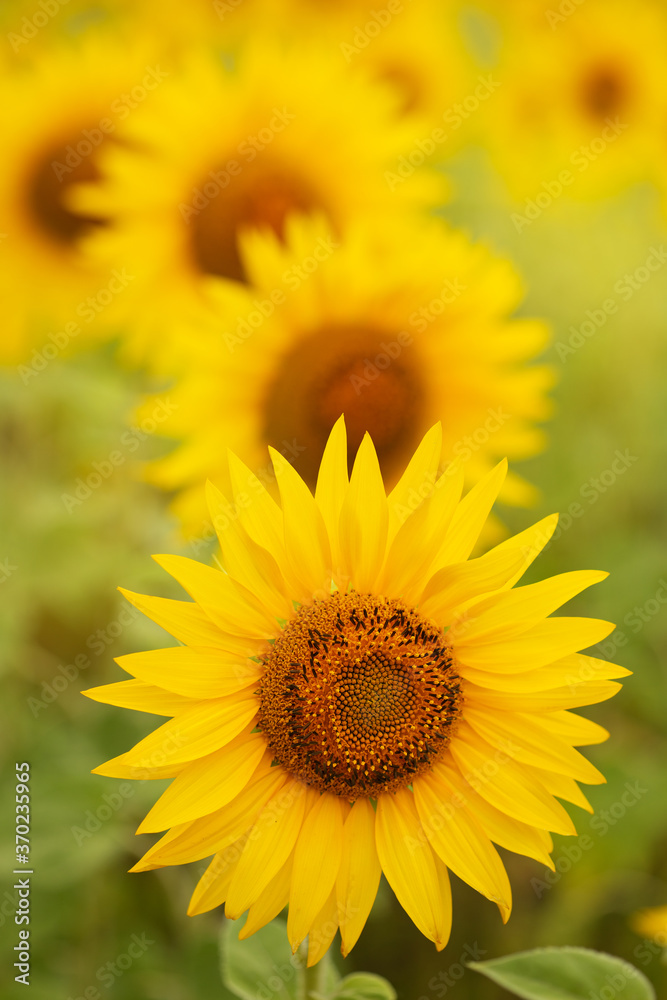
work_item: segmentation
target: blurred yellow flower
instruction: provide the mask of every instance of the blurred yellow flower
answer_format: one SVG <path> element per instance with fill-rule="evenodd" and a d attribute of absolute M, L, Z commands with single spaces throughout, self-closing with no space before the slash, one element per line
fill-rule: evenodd
<path fill-rule="evenodd" d="M 122 298 L 132 280 L 125 269 L 90 261 L 80 247 L 85 233 L 106 227 L 108 213 L 75 208 L 70 201 L 73 186 L 82 181 L 96 183 L 99 177 L 99 156 L 103 150 L 117 141 L 121 122 L 159 86 L 161 69 L 145 50 L 96 36 L 77 44 L 63 45 L 41 52 L 35 64 L 25 62 L 0 76 L 0 129 L 7 151 L 0 170 L 1 267 L 0 288 L 3 304 L 3 335 L 0 342 L 0 361 L 7 363 L 29 360 L 29 346 L 37 345 L 41 363 L 88 338 L 108 317 L 107 308 L 114 298 Z"/>
<path fill-rule="evenodd" d="M 285 231 L 286 244 L 270 235 L 246 234 L 242 257 L 252 287 L 217 284 L 210 293 L 218 301 L 196 329 L 182 329 L 178 347 L 163 348 L 162 369 L 178 379 L 170 395 L 174 409 L 158 433 L 182 440 L 181 447 L 149 468 L 150 479 L 165 488 L 181 491 L 174 508 L 190 531 L 201 531 L 207 522 L 201 487 L 207 475 L 224 482 L 228 445 L 259 471 L 268 443 L 283 452 L 312 486 L 328 435 L 341 413 L 345 413 L 352 456 L 367 430 L 373 437 L 387 482 L 392 484 L 427 427 L 439 418 L 443 425 L 444 459 L 463 458 L 468 483 L 476 482 L 505 453 L 519 460 L 542 449 L 545 436 L 534 424 L 550 415 L 546 393 L 554 378 L 549 367 L 528 365 L 547 343 L 548 331 L 543 321 L 509 318 L 520 302 L 523 288 L 513 268 L 436 220 L 351 225 L 344 240 L 336 240 L 323 222 L 292 218 Z M 513 475 L 503 491 L 503 501 L 522 504 L 534 501 L 532 487 Z"/>
<path fill-rule="evenodd" d="M 448 869 L 498 905 L 503 921 L 511 914 L 511 888 L 494 843 L 552 866 L 550 831 L 574 835 L 575 827 L 557 797 L 590 808 L 577 783 L 599 784 L 605 778 L 574 748 L 608 738 L 602 727 L 568 710 L 611 698 L 627 670 L 576 652 L 605 638 L 614 627 L 603 620 L 549 616 L 568 600 L 606 576 L 605 572 L 572 572 L 517 589 L 511 589 L 547 542 L 558 520 L 555 514 L 477 558 L 468 559 L 505 477 L 503 461 L 460 501 L 463 479 L 460 468 L 438 477 L 441 444 L 438 426 L 426 434 L 395 489 L 386 496 L 374 443 L 365 435 L 349 478 L 345 424 L 339 419 L 327 442 L 314 497 L 286 459 L 271 451 L 281 501 L 277 504 L 250 470 L 230 453 L 228 496 L 209 487 L 210 512 L 219 534 L 223 572 L 175 555 L 155 558 L 192 596 L 194 604 L 126 593 L 131 602 L 185 645 L 121 657 L 118 662 L 134 679 L 88 690 L 86 695 L 101 702 L 173 717 L 130 750 L 95 770 L 119 778 L 174 778 L 138 829 L 142 832 L 168 831 L 132 870 L 140 871 L 214 857 L 192 896 L 190 915 L 224 904 L 228 918 L 250 911 L 241 936 L 252 934 L 289 904 L 287 931 L 293 950 L 309 935 L 308 964 L 319 961 L 340 926 L 343 955 L 354 947 L 373 905 L 382 871 L 415 925 L 442 950 L 449 937 L 452 918 Z"/>
<path fill-rule="evenodd" d="M 257 38 L 243 50 L 233 71 L 200 50 L 191 52 L 184 72 L 173 77 L 150 104 L 127 121 L 124 146 L 105 151 L 105 185 L 75 191 L 80 211 L 112 214 L 119 224 L 91 238 L 91 250 L 110 262 L 123 262 L 136 276 L 130 351 L 149 357 L 175 323 L 197 317 L 209 276 L 242 282 L 248 278 L 238 250 L 238 234 L 244 228 L 268 229 L 282 239 L 289 214 L 293 212 L 323 212 L 338 233 L 356 216 L 397 217 L 415 204 L 430 206 L 442 193 L 441 178 L 420 172 L 393 192 L 382 173 L 410 143 L 415 125 L 395 121 L 395 99 L 387 87 L 373 86 L 349 74 L 342 58 L 313 44 L 307 50 Z"/>
<path fill-rule="evenodd" d="M 667 949 L 667 906 L 648 908 L 634 914 L 631 924 L 636 933 L 658 944 L 662 949 Z"/>
<path fill-rule="evenodd" d="M 562 192 L 575 197 L 597 197 L 615 192 L 633 182 L 649 179 L 667 113 L 667 80 L 664 69 L 667 46 L 667 17 L 663 6 L 644 0 L 630 6 L 620 0 L 588 0 L 568 16 L 551 23 L 547 17 L 505 19 L 503 52 L 496 70 L 501 85 L 485 120 L 486 138 L 511 192 L 519 197 L 558 198 Z M 558 15 L 557 4 L 549 8 Z"/>

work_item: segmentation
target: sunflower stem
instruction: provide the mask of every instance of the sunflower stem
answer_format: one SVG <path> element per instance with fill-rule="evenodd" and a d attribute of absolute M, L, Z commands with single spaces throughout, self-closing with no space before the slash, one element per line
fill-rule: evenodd
<path fill-rule="evenodd" d="M 322 994 L 323 986 L 323 974 L 324 964 L 321 962 L 309 969 L 307 965 L 307 945 L 304 941 L 299 947 L 298 954 L 301 961 L 299 972 L 297 996 L 298 1000 L 311 1000 L 312 993 Z"/>

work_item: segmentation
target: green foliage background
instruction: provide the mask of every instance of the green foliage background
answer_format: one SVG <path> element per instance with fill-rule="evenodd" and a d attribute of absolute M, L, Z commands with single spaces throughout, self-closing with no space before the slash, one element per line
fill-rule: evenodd
<path fill-rule="evenodd" d="M 12 898 L 14 761 L 30 761 L 32 802 L 31 999 L 204 1000 L 222 995 L 216 950 L 222 914 L 186 917 L 187 902 L 203 864 L 136 875 L 125 874 L 154 839 L 133 832 L 165 783 L 123 783 L 89 774 L 92 767 L 127 748 L 153 728 L 156 718 L 98 705 L 79 696 L 82 688 L 122 679 L 112 657 L 166 642 L 159 629 L 141 618 L 118 625 L 124 604 L 115 587 L 179 597 L 177 590 L 149 557 L 154 551 L 193 554 L 167 511 L 167 499 L 140 481 L 141 462 L 170 445 L 147 436 L 133 452 L 121 443 L 146 380 L 119 367 L 112 346 L 53 363 L 24 385 L 15 369 L 0 374 L 0 439 L 4 456 L 0 508 L 0 562 L 11 568 L 0 586 L 0 656 L 2 675 L 3 807 L 0 834 L 3 954 L 16 943 Z M 567 520 L 532 572 L 534 578 L 577 568 L 609 569 L 610 579 L 572 602 L 567 611 L 618 621 L 615 652 L 608 644 L 594 654 L 612 657 L 635 672 L 616 700 L 585 712 L 611 730 L 611 740 L 589 752 L 609 782 L 589 790 L 597 819 L 571 806 L 580 833 L 593 843 L 576 861 L 575 838 L 556 837 L 554 857 L 562 870 L 551 885 L 538 863 L 505 854 L 515 895 L 515 912 L 505 928 L 493 906 L 458 881 L 454 887 L 454 927 L 450 943 L 440 955 L 416 930 L 384 884 L 361 941 L 340 969 L 375 971 L 393 981 L 401 998 L 486 1000 L 501 995 L 492 983 L 460 970 L 462 961 L 547 945 L 582 945 L 611 952 L 639 965 L 663 996 L 667 994 L 667 968 L 628 923 L 637 908 L 667 903 L 667 733 L 666 606 L 655 595 L 667 594 L 666 531 L 667 406 L 666 265 L 577 350 L 560 361 L 557 346 L 614 292 L 613 286 L 667 240 L 657 196 L 648 186 L 596 204 L 560 199 L 519 235 L 511 220 L 512 207 L 480 150 L 472 150 L 452 164 L 457 196 L 445 213 L 449 219 L 513 258 L 526 278 L 527 297 L 521 312 L 550 319 L 555 342 L 546 355 L 559 375 L 549 450 L 519 468 L 543 493 L 535 511 L 503 510 L 508 529 L 519 530 L 546 514 L 580 504 L 581 516 Z M 119 446 L 127 459 L 88 499 L 68 512 L 62 496 Z M 134 934 L 152 943 L 110 984 L 104 968 L 125 953 Z M 593 485 L 613 464 L 617 449 L 635 458 L 625 472 L 601 491 Z M 639 788 L 637 802 L 626 808 L 620 799 L 627 785 Z M 84 653 L 88 666 L 70 666 Z"/>

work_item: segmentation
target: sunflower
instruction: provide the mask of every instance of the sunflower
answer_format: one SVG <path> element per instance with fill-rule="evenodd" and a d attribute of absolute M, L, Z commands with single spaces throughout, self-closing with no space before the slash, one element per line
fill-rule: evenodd
<path fill-rule="evenodd" d="M 4 323 L 0 360 L 9 363 L 26 359 L 31 345 L 47 344 L 46 358 L 85 338 L 104 324 L 108 303 L 127 289 L 132 279 L 125 270 L 90 261 L 81 248 L 81 240 L 89 231 L 106 227 L 107 213 L 79 211 L 69 201 L 74 185 L 84 181 L 94 185 L 99 177 L 99 154 L 117 139 L 120 121 L 131 113 L 132 94 L 147 98 L 156 85 L 155 72 L 161 72 L 149 49 L 94 35 L 77 43 L 40 50 L 35 65 L 25 62 L 6 70 L 0 78 L 0 130 L 8 151 L 0 173 L 0 227 L 3 231 L 0 291 L 2 296 Z"/>
<path fill-rule="evenodd" d="M 208 523 L 201 487 L 207 476 L 225 483 L 225 447 L 230 446 L 258 471 L 264 463 L 267 444 L 281 450 L 313 487 L 326 440 L 336 418 L 344 411 L 348 427 L 351 459 L 366 431 L 374 438 L 386 480 L 392 485 L 427 428 L 439 418 L 443 424 L 444 458 L 464 458 L 468 483 L 478 480 L 501 457 L 522 458 L 542 449 L 544 436 L 534 423 L 549 415 L 550 368 L 528 364 L 549 339 L 546 325 L 537 320 L 508 318 L 521 301 L 521 283 L 511 266 L 437 220 L 350 225 L 344 241 L 337 241 L 323 222 L 292 218 L 286 225 L 285 245 L 270 234 L 246 234 L 242 256 L 252 288 L 217 284 L 209 290 L 214 307 L 195 329 L 183 331 L 179 346 L 163 347 L 163 370 L 179 376 L 172 393 L 173 411 L 158 432 L 183 441 L 179 448 L 148 468 L 149 479 L 164 488 L 179 491 L 174 510 L 190 532 L 201 532 Z M 517 476 L 511 476 L 503 492 L 503 502 L 531 504 L 535 491 Z"/>
<path fill-rule="evenodd" d="M 664 110 L 667 105 L 667 86 L 664 73 L 664 54 L 667 48 L 667 20 L 663 6 L 644 0 L 630 8 L 620 0 L 589 0 L 571 16 L 562 16 L 553 5 L 538 18 L 524 16 L 505 20 L 503 53 L 495 72 L 503 84 L 486 109 L 486 139 L 511 191 L 518 196 L 554 196 L 559 180 L 563 191 L 575 197 L 599 197 L 649 177 L 663 131 Z"/>
<path fill-rule="evenodd" d="M 130 750 L 96 769 L 96 773 L 122 778 L 174 778 L 139 828 L 139 832 L 167 831 L 132 870 L 141 871 L 214 857 L 191 897 L 190 915 L 224 904 L 227 917 L 249 912 L 243 935 L 255 932 L 289 903 L 288 936 L 293 950 L 309 935 L 309 965 L 319 961 L 340 925 L 343 955 L 349 953 L 367 920 L 383 871 L 404 910 L 439 950 L 447 944 L 451 923 L 449 869 L 497 905 L 504 921 L 511 911 L 510 884 L 494 843 L 550 865 L 551 833 L 575 834 L 573 822 L 557 798 L 590 808 L 576 782 L 598 784 L 605 779 L 575 748 L 607 738 L 605 729 L 569 710 L 612 697 L 625 670 L 576 651 L 603 640 L 614 627 L 603 620 L 550 616 L 562 604 L 607 574 L 582 570 L 512 589 L 553 532 L 558 516 L 549 517 L 477 558 L 468 558 L 506 474 L 503 461 L 463 498 L 460 468 L 437 476 L 441 445 L 438 425 L 426 434 L 394 490 L 386 496 L 374 443 L 365 435 L 348 479 L 346 431 L 341 417 L 327 442 L 314 496 L 288 461 L 271 451 L 281 501 L 277 504 L 250 469 L 229 453 L 230 495 L 209 485 L 209 504 L 221 546 L 221 570 L 176 555 L 155 558 L 187 591 L 195 603 L 126 593 L 131 602 L 182 642 L 181 646 L 123 656 L 117 662 L 135 678 L 86 691 L 94 700 L 173 717 Z"/>
<path fill-rule="evenodd" d="M 395 116 L 396 97 L 387 86 L 374 85 L 348 73 L 340 55 L 325 48 L 283 44 L 257 36 L 244 47 L 232 69 L 199 48 L 183 56 L 184 68 L 165 84 L 149 107 L 139 109 L 126 121 L 125 145 L 105 151 L 105 183 L 91 189 L 82 184 L 76 194 L 79 210 L 113 215 L 118 224 L 90 239 L 90 250 L 109 262 L 123 262 L 137 277 L 133 284 L 135 321 L 130 349 L 150 359 L 171 329 L 183 322 L 196 322 L 209 277 L 242 282 L 248 278 L 239 250 L 238 235 L 242 228 L 267 228 L 282 239 L 290 212 L 323 212 L 336 232 L 342 231 L 350 219 L 362 214 L 372 217 L 401 215 L 407 204 L 429 205 L 442 199 L 442 184 L 435 174 L 418 172 L 393 192 L 383 174 L 413 142 L 415 126 Z"/>

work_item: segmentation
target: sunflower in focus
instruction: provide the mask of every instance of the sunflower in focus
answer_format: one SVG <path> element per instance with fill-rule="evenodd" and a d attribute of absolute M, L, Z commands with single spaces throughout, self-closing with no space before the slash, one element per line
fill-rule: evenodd
<path fill-rule="evenodd" d="M 545 435 L 535 424 L 549 415 L 548 390 L 554 380 L 550 367 L 528 364 L 548 341 L 547 325 L 538 320 L 509 318 L 521 301 L 522 286 L 512 266 L 436 220 L 351 225 L 343 242 L 334 238 L 323 221 L 292 218 L 287 225 L 285 244 L 270 234 L 246 233 L 242 254 L 251 287 L 217 285 L 209 291 L 214 306 L 196 329 L 182 331 L 179 348 L 163 349 L 162 368 L 178 378 L 170 394 L 174 410 L 158 431 L 183 443 L 148 469 L 150 480 L 178 494 L 174 508 L 188 530 L 200 533 L 208 521 L 201 488 L 208 475 L 224 484 L 226 474 L 225 449 L 230 446 L 257 471 L 264 465 L 267 444 L 282 452 L 312 487 L 330 430 L 341 412 L 346 415 L 351 461 L 366 431 L 373 437 L 386 481 L 393 485 L 426 429 L 437 419 L 443 422 L 443 459 L 462 458 L 469 484 L 481 478 L 500 457 L 524 458 L 542 449 Z M 519 504 L 534 503 L 534 489 L 514 474 L 504 487 L 502 501 Z"/>
<path fill-rule="evenodd" d="M 525 17 L 505 23 L 503 52 L 496 72 L 502 83 L 485 118 L 488 143 L 511 191 L 518 196 L 535 196 L 557 180 L 561 171 L 569 172 L 564 191 L 576 197 L 595 197 L 616 192 L 629 184 L 647 180 L 659 155 L 658 145 L 663 134 L 667 93 L 663 62 L 667 48 L 667 18 L 663 7 L 647 0 L 629 7 L 620 0 L 588 0 L 579 10 L 553 24 L 543 15 L 538 22 Z"/>
<path fill-rule="evenodd" d="M 116 142 L 122 120 L 132 112 L 133 94 L 148 98 L 156 82 L 150 71 L 157 66 L 149 51 L 97 36 L 84 39 L 79 45 L 63 45 L 41 52 L 39 60 L 6 70 L 0 79 L 0 131 L 11 155 L 4 158 L 0 175 L 0 226 L 2 230 L 0 291 L 3 301 L 4 323 L 0 360 L 8 364 L 26 359 L 31 344 L 51 343 L 46 330 L 52 332 L 60 349 L 70 341 L 78 343 L 104 324 L 108 301 L 128 287 L 110 266 L 90 261 L 80 247 L 85 234 L 107 227 L 108 213 L 76 209 L 70 202 L 73 186 L 84 181 L 94 186 L 100 178 L 99 158 L 102 151 Z"/>
<path fill-rule="evenodd" d="M 186 67 L 162 87 L 155 101 L 126 120 L 125 145 L 105 151 L 105 184 L 76 191 L 80 211 L 112 214 L 118 223 L 90 239 L 89 250 L 101 259 L 125 263 L 137 277 L 133 284 L 133 327 L 127 343 L 129 354 L 153 359 L 173 327 L 184 321 L 198 322 L 209 278 L 247 283 L 248 275 L 239 250 L 239 233 L 245 229 L 266 229 L 282 240 L 290 213 L 323 213 L 336 233 L 358 216 L 399 218 L 408 206 L 429 206 L 442 200 L 442 183 L 435 173 L 417 172 L 393 192 L 383 174 L 412 142 L 415 126 L 408 119 L 395 120 L 396 97 L 390 89 L 350 75 L 338 55 L 313 43 L 308 48 L 256 37 L 243 48 L 233 68 L 198 49 L 183 57 Z"/>
<path fill-rule="evenodd" d="M 136 872 L 214 857 L 194 892 L 188 913 L 200 914 L 224 903 L 227 917 L 249 913 L 241 936 L 252 934 L 289 904 L 287 931 L 293 950 L 308 936 L 308 964 L 319 961 L 340 926 L 343 955 L 355 945 L 370 912 L 382 872 L 415 925 L 442 950 L 448 939 L 452 921 L 449 869 L 497 905 L 504 921 L 511 912 L 511 887 L 494 843 L 551 866 L 552 833 L 575 834 L 575 827 L 559 799 L 591 809 L 577 783 L 598 784 L 605 779 L 574 747 L 601 742 L 608 733 L 570 709 L 611 698 L 627 670 L 577 652 L 605 638 L 614 627 L 603 620 L 551 616 L 564 603 L 607 574 L 575 571 L 517 589 L 513 587 L 549 539 L 558 519 L 553 515 L 475 559 L 468 558 L 504 480 L 504 461 L 461 499 L 463 475 L 456 466 L 438 477 L 441 444 L 438 426 L 426 434 L 395 488 L 386 496 L 374 443 L 365 435 L 349 476 L 344 420 L 340 419 L 329 436 L 313 496 L 294 468 L 275 450 L 271 460 L 281 499 L 277 503 L 250 469 L 230 452 L 228 496 L 209 486 L 210 511 L 221 544 L 220 570 L 177 556 L 155 557 L 194 599 L 187 602 L 129 594 L 127 598 L 184 645 L 119 658 L 132 679 L 86 691 L 94 700 L 172 717 L 129 751 L 97 768 L 97 773 L 122 778 L 174 778 L 139 828 L 139 832 L 167 831 L 132 870 Z"/>

